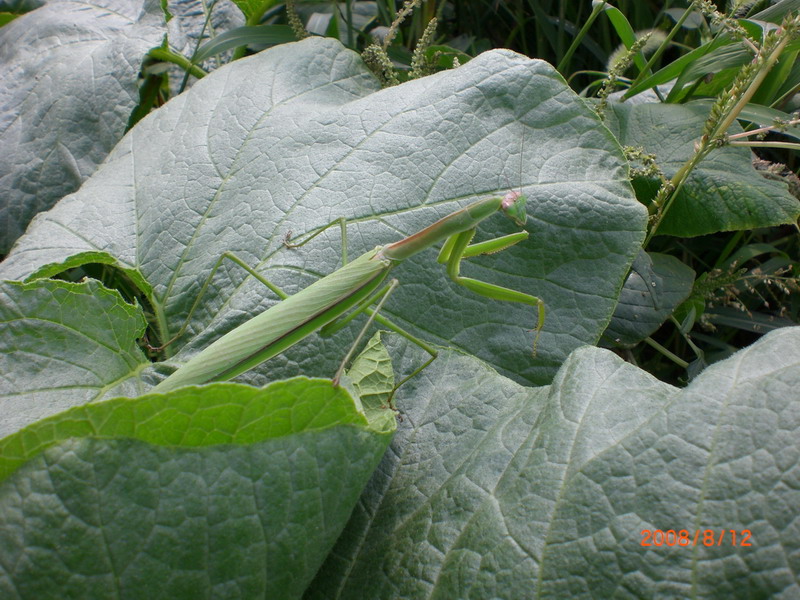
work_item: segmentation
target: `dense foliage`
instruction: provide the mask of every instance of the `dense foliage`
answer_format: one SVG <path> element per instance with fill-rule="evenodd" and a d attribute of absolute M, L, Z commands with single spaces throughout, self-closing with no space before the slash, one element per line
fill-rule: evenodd
<path fill-rule="evenodd" d="M 792 597 L 800 593 L 797 573 L 800 439 L 800 315 L 796 93 L 800 83 L 800 0 L 765 2 L 444 1 L 319 3 L 263 0 L 205 3 L 140 0 L 0 2 L 0 252 L 0 373 L 0 596 L 9 598 L 548 597 Z M 279 301 L 259 277 L 292 294 L 340 268 L 345 233 L 350 257 L 414 233 L 470 202 L 512 190 L 528 196 L 528 239 L 498 253 L 465 260 L 464 275 L 541 297 L 547 311 L 537 354 L 530 356 L 537 316 L 530 306 L 488 299 L 452 285 L 430 249 L 411 258 L 393 272 L 401 284 L 381 312 L 414 336 L 442 348 L 433 364 L 395 390 L 395 385 L 427 360 L 426 352 L 397 335 L 375 334 L 340 387 L 329 380 L 358 332 L 355 324 L 329 338 L 314 334 L 235 380 L 154 393 L 151 388 L 214 341 Z M 498 215 L 480 223 L 476 240 L 507 235 L 518 228 Z M 221 257 L 231 251 L 260 274 L 256 277 Z M 349 224 L 313 234 L 342 216 Z"/>

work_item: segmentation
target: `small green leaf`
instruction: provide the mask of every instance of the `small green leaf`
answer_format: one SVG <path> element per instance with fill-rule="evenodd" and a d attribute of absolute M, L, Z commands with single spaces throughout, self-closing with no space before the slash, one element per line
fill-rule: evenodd
<path fill-rule="evenodd" d="M 683 303 L 676 308 L 673 314 L 680 324 L 681 331 L 685 334 L 689 334 L 693 328 L 696 321 L 702 316 L 705 311 L 705 300 L 702 296 L 690 295 Z"/>
<path fill-rule="evenodd" d="M 618 9 L 608 4 L 602 10 L 612 24 L 616 33 L 627 49 L 630 49 L 637 40 L 637 36 L 625 15 Z M 639 70 L 643 70 L 646 63 L 641 54 L 637 53 L 633 58 L 634 62 Z"/>
<path fill-rule="evenodd" d="M 426 48 L 425 52 L 426 58 L 430 61 L 434 61 L 438 67 L 448 69 L 453 68 L 456 58 L 461 66 L 473 58 L 469 55 L 453 47 L 445 45 L 433 45 Z"/>
<path fill-rule="evenodd" d="M 354 361 L 347 373 L 349 379 L 357 391 L 366 414 L 378 413 L 385 417 L 390 394 L 393 390 L 395 381 L 391 358 L 386 348 L 381 341 L 381 333 L 379 330 L 371 337 L 366 346 Z"/>
<path fill-rule="evenodd" d="M 240 9 L 246 18 L 247 22 L 251 23 L 261 17 L 267 9 L 268 9 L 277 2 L 274 0 L 233 0 L 234 4 Z"/>

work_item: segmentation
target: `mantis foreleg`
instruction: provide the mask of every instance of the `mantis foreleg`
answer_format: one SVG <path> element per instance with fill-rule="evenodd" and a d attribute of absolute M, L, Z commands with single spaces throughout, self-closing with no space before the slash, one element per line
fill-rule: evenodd
<path fill-rule="evenodd" d="M 512 234 L 477 244 L 469 245 L 471 240 L 475 233 L 475 228 L 452 236 L 443 247 L 438 258 L 440 263 L 446 263 L 448 276 L 456 283 L 465 287 L 478 294 L 493 299 L 526 304 L 538 308 L 538 319 L 533 342 L 532 355 L 536 355 L 539 336 L 545 320 L 545 309 L 543 301 L 535 296 L 493 284 L 466 277 L 460 276 L 460 267 L 462 259 L 483 254 L 488 254 L 502 250 L 526 238 L 527 232 Z"/>

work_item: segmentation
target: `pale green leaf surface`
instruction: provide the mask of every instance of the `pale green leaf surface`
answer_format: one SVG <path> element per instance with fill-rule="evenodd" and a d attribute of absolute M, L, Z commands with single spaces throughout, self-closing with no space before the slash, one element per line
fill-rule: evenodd
<path fill-rule="evenodd" d="M 136 395 L 145 391 L 130 375 L 150 365 L 135 342 L 144 333 L 145 322 L 140 309 L 126 303 L 116 291 L 109 290 L 92 280 L 77 284 L 54 280 L 38 280 L 30 283 L 0 282 L 0 370 L 0 437 L 7 435 L 32 422 L 74 406 L 89 402 L 108 392 Z"/>
<path fill-rule="evenodd" d="M 785 328 L 705 370 L 684 390 L 668 386 L 605 350 L 587 347 L 573 352 L 549 387 L 523 388 L 497 375 L 477 360 L 446 351 L 428 370 L 401 389 L 396 398 L 403 417 L 396 438 L 360 501 L 347 528 L 305 598 L 609 598 L 613 597 L 742 598 L 794 598 L 800 593 L 796 558 L 800 549 L 798 525 L 800 449 L 800 328 Z M 722 545 L 641 547 L 643 529 L 729 531 Z M 730 531 L 752 531 L 751 547 L 731 546 Z"/>
<path fill-rule="evenodd" d="M 658 253 L 647 253 L 642 251 L 634 262 L 623 289 L 613 317 L 604 335 L 606 341 L 625 346 L 636 344 L 656 331 L 672 313 L 676 307 L 688 297 L 692 291 L 695 272 L 675 257 Z"/>
<path fill-rule="evenodd" d="M 388 418 L 386 409 L 389 397 L 394 388 L 395 382 L 394 372 L 391 358 L 381 339 L 382 332 L 378 331 L 371 338 L 347 371 L 347 377 L 357 391 L 357 396 L 360 400 L 366 416 L 379 415 L 383 418 Z M 393 425 L 394 423 L 394 413 L 390 413 Z"/>
<path fill-rule="evenodd" d="M 167 395 L 154 394 L 132 399 L 121 398 L 79 407 L 41 421 L 0 442 L 0 463 L 5 475 L 0 491 L 0 595 L 4 598 L 207 598 L 211 597 L 298 598 L 329 551 L 390 440 L 393 431 L 373 428 L 348 393 L 327 381 L 296 378 L 260 389 L 229 383 L 184 388 Z"/>
<path fill-rule="evenodd" d="M 689 237 L 724 231 L 751 229 L 795 222 L 800 214 L 800 202 L 790 194 L 786 184 L 761 177 L 752 165 L 752 153 L 746 148 L 725 147 L 714 151 L 690 174 L 658 230 L 659 234 Z M 691 157 L 708 112 L 707 106 L 650 104 L 632 106 L 625 104 L 612 104 L 607 123 L 623 145 L 642 146 L 646 152 L 656 155 L 657 162 L 668 179 Z M 657 187 L 656 181 L 639 181 L 636 186 L 649 201 Z M 738 127 L 730 132 L 739 131 Z"/>
<path fill-rule="evenodd" d="M 14 278 L 57 271 L 67 257 L 89 251 L 105 252 L 127 271 L 138 273 L 153 287 L 152 301 L 168 338 L 178 330 L 214 262 L 225 250 L 233 251 L 291 294 L 335 270 L 340 262 L 340 239 L 335 227 L 300 249 L 286 250 L 282 243 L 288 230 L 299 236 L 342 216 L 357 222 L 349 226 L 350 257 L 414 232 L 468 202 L 519 187 L 529 196 L 529 240 L 503 253 L 469 261 L 463 273 L 542 297 L 549 311 L 536 359 L 530 358 L 535 316 L 530 307 L 488 300 L 450 284 L 431 251 L 413 258 L 395 271 L 402 284 L 384 310 L 392 319 L 433 343 L 446 343 L 479 355 L 520 380 L 548 381 L 572 348 L 597 341 L 611 315 L 627 270 L 643 238 L 646 214 L 626 182 L 627 169 L 616 141 L 549 65 L 505 51 L 491 51 L 457 69 L 381 91 L 356 55 L 330 39 L 310 39 L 278 47 L 219 69 L 136 126 L 82 189 L 40 217 L 0 269 L 5 277 Z M 264 287 L 235 268 L 223 268 L 190 324 L 189 333 L 171 348 L 177 365 L 276 301 Z M 241 380 L 261 382 L 300 372 L 330 376 L 350 341 L 346 334 L 323 341 L 314 336 Z M 481 237 L 514 231 L 513 224 L 498 214 L 478 230 Z"/>
<path fill-rule="evenodd" d="M 93 0 L 89 1 L 51 0 L 45 5 L 0 28 L 0 146 L 3 150 L 0 154 L 0 253 L 5 253 L 37 213 L 51 208 L 60 198 L 76 190 L 104 159 L 123 135 L 131 112 L 139 101 L 137 78 L 143 58 L 149 49 L 160 44 L 163 37 L 163 17 L 157 0 Z"/>

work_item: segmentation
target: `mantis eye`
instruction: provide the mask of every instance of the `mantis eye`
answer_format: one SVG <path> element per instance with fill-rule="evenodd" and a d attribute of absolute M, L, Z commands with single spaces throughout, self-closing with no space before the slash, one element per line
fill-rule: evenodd
<path fill-rule="evenodd" d="M 527 215 L 525 207 L 527 198 L 518 191 L 509 191 L 503 198 L 501 207 L 504 213 L 512 219 L 520 227 L 526 223 Z"/>

